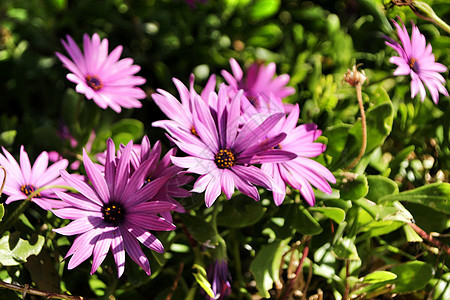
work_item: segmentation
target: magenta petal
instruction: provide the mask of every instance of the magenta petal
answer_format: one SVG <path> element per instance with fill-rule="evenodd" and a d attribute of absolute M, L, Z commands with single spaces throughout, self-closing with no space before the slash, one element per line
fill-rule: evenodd
<path fill-rule="evenodd" d="M 149 262 L 147 258 L 142 251 L 139 244 L 136 240 L 131 233 L 129 233 L 127 229 L 123 227 L 120 227 L 120 231 L 122 235 L 123 241 L 125 245 L 125 248 L 127 252 L 135 263 L 137 263 L 145 271 L 147 275 L 151 275 L 151 272 Z"/>
<path fill-rule="evenodd" d="M 104 260 L 106 257 L 110 247 L 114 234 L 110 231 L 106 231 L 101 234 L 98 238 L 93 250 L 93 261 L 91 270 L 90 275 L 93 275 L 98 268 Z"/>
<path fill-rule="evenodd" d="M 128 231 L 145 246 L 159 253 L 164 253 L 164 248 L 162 244 L 154 235 L 138 226 L 130 224 L 126 226 Z"/>
<path fill-rule="evenodd" d="M 105 203 L 109 203 L 110 195 L 105 179 L 98 169 L 91 160 L 84 149 L 83 150 L 83 161 L 87 175 L 91 182 L 100 199 Z"/>
<path fill-rule="evenodd" d="M 113 231 L 113 237 L 111 243 L 111 248 L 117 268 L 118 272 L 118 277 L 120 278 L 123 274 L 125 267 L 125 253 L 124 242 L 121 233 L 119 229 L 117 229 Z"/>
<path fill-rule="evenodd" d="M 92 255 L 95 244 L 99 238 L 100 230 L 94 230 L 87 232 L 78 238 L 84 237 L 83 238 L 84 242 L 74 251 L 73 250 L 73 255 L 70 260 L 68 264 L 68 268 L 69 270 L 74 268 L 80 264 Z"/>

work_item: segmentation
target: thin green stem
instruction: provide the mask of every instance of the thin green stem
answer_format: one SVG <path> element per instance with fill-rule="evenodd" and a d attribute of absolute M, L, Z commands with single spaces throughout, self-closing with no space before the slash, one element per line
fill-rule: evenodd
<path fill-rule="evenodd" d="M 39 194 L 41 191 L 52 188 L 61 188 L 68 189 L 68 187 L 66 186 L 62 186 L 57 185 L 53 186 L 45 186 L 38 189 L 32 192 L 12 213 L 4 222 L 0 223 L 0 237 L 15 224 L 18 219 L 18 218 L 27 208 L 30 203 L 32 198 Z"/>

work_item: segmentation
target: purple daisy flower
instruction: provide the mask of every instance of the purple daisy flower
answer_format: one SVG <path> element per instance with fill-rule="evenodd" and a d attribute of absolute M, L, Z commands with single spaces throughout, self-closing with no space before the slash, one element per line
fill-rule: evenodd
<path fill-rule="evenodd" d="M 337 183 L 334 175 L 325 167 L 319 163 L 309 158 L 318 156 L 325 151 L 326 147 L 324 144 L 313 142 L 321 135 L 321 131 L 317 129 L 317 125 L 313 124 L 296 125 L 299 117 L 299 106 L 296 104 L 290 114 L 279 121 L 269 133 L 269 137 L 282 132 L 286 134 L 286 138 L 275 147 L 287 151 L 294 153 L 298 156 L 294 159 L 289 161 L 268 163 L 263 163 L 261 169 L 272 176 L 281 189 L 282 193 L 276 192 L 273 193 L 275 205 L 280 205 L 284 200 L 286 193 L 286 183 L 299 191 L 309 205 L 313 206 L 315 203 L 315 197 L 311 184 L 325 193 L 331 194 L 331 188 L 328 182 Z"/>
<path fill-rule="evenodd" d="M 426 94 L 424 83 L 431 94 L 432 101 L 437 104 L 439 97 L 439 92 L 446 96 L 450 96 L 444 86 L 445 80 L 443 76 L 439 73 L 447 71 L 447 67 L 439 63 L 435 62 L 435 58 L 432 52 L 432 48 L 430 44 L 426 44 L 426 39 L 412 21 L 412 33 L 410 38 L 404 24 L 401 26 L 393 20 L 394 27 L 396 27 L 399 38 L 402 45 L 387 37 L 386 45 L 394 49 L 401 56 L 393 56 L 388 60 L 399 67 L 392 73 L 397 76 L 400 75 L 411 75 L 411 98 L 414 98 L 420 91 L 421 100 L 424 101 Z"/>
<path fill-rule="evenodd" d="M 163 244 L 148 230 L 161 231 L 175 230 L 175 225 L 158 215 L 175 209 L 176 205 L 166 201 L 158 201 L 155 197 L 161 187 L 167 183 L 170 177 L 166 176 L 158 178 L 143 186 L 147 172 L 152 165 L 152 161 L 148 160 L 141 165 L 130 175 L 130 164 L 133 143 L 131 141 L 121 152 L 120 158 L 116 159 L 114 143 L 110 138 L 107 143 L 107 150 L 104 173 L 92 162 L 84 149 L 83 154 L 83 161 L 87 176 L 92 186 L 65 171 L 61 171 L 61 176 L 71 186 L 79 192 L 79 194 L 55 192 L 68 206 L 52 211 L 60 218 L 75 220 L 65 227 L 53 230 L 64 235 L 78 235 L 65 257 L 72 256 L 68 264 L 68 269 L 73 269 L 92 255 L 93 259 L 91 274 L 95 272 L 105 258 L 110 248 L 114 257 L 119 277 L 123 274 L 125 266 L 125 251 L 149 275 L 151 274 L 150 265 L 138 242 L 157 252 L 164 253 Z"/>
<path fill-rule="evenodd" d="M 284 98 L 295 93 L 295 88 L 286 86 L 290 79 L 290 75 L 285 74 L 275 77 L 276 67 L 275 63 L 271 62 L 267 66 L 262 63 L 255 63 L 250 66 L 245 76 L 243 71 L 235 59 L 231 58 L 230 63 L 233 75 L 223 69 L 221 73 L 229 85 L 228 91 L 232 98 L 241 88 L 244 92 L 244 96 L 248 98 L 257 107 L 260 100 L 268 99 L 272 93 L 275 97 Z"/>
<path fill-rule="evenodd" d="M 31 200 L 45 210 L 49 210 L 56 207 L 60 207 L 61 201 L 55 199 L 54 191 L 63 191 L 64 189 L 55 187 L 65 185 L 65 181 L 60 178 L 60 170 L 66 169 L 68 165 L 68 161 L 64 159 L 57 161 L 48 168 L 49 157 L 47 152 L 42 152 L 37 158 L 32 167 L 28 155 L 23 146 L 20 147 L 20 166 L 11 154 L 6 149 L 2 147 L 4 155 L 0 154 L 0 165 L 4 167 L 7 173 L 6 180 L 3 192 L 9 196 L 6 201 L 6 204 L 20 200 L 25 200 L 30 195 L 39 189 L 45 187 L 52 188 L 39 191 Z"/>
<path fill-rule="evenodd" d="M 205 294 L 205 298 L 209 300 L 216 299 L 220 300 L 225 299 L 231 292 L 231 276 L 228 269 L 228 265 L 227 260 L 223 259 L 216 259 L 209 267 L 207 272 L 207 276 L 208 280 L 211 284 L 212 291 L 214 292 L 215 298 L 212 298 Z"/>
<path fill-rule="evenodd" d="M 168 126 L 177 126 L 187 131 L 190 131 L 196 135 L 193 125 L 192 116 L 193 104 L 194 98 L 198 96 L 197 92 L 194 89 L 194 84 L 195 78 L 193 74 L 190 75 L 190 88 L 188 89 L 181 81 L 176 78 L 172 79 L 180 95 L 181 103 L 172 95 L 166 91 L 161 89 L 157 89 L 157 93 L 152 94 L 152 98 L 158 106 L 170 120 L 161 120 L 152 123 L 152 126 L 157 127 L 165 128 Z M 211 75 L 205 87 L 200 95 L 204 101 L 209 102 L 209 94 L 215 90 L 216 83 L 216 79 L 215 75 Z"/>
<path fill-rule="evenodd" d="M 217 111 L 208 105 L 199 97 L 195 98 L 193 109 L 193 123 L 198 136 L 175 127 L 168 127 L 167 130 L 170 134 L 174 143 L 184 152 L 189 155 L 185 157 L 171 157 L 174 164 L 187 169 L 187 173 L 195 173 L 201 175 L 195 183 L 192 191 L 200 193 L 205 192 L 205 202 L 207 207 L 211 206 L 223 190 L 227 199 L 231 198 L 235 188 L 254 199 L 259 201 L 259 193 L 254 184 L 262 186 L 270 190 L 278 189 L 272 178 L 254 165 L 266 162 L 278 162 L 292 159 L 297 156 L 292 153 L 272 148 L 277 145 L 285 138 L 286 134 L 282 133 L 269 139 L 264 139 L 268 130 L 279 121 L 283 114 L 273 114 L 268 117 L 256 115 L 246 122 L 239 131 L 239 126 L 241 99 L 242 93 L 238 93 L 230 103 L 225 84 L 221 86 L 217 98 Z"/>
<path fill-rule="evenodd" d="M 100 40 L 99 35 L 95 33 L 90 40 L 88 35 L 84 33 L 84 55 L 73 39 L 67 34 L 67 42 L 62 40 L 64 47 L 69 54 L 71 60 L 60 53 L 56 52 L 57 57 L 63 62 L 64 66 L 72 72 L 67 75 L 67 79 L 77 84 L 76 91 L 83 94 L 89 99 L 93 99 L 96 104 L 103 109 L 110 107 L 118 113 L 121 112 L 121 107 L 128 108 L 138 108 L 142 106 L 141 102 L 136 99 L 144 99 L 146 96 L 145 92 L 136 86 L 144 84 L 146 80 L 139 76 L 134 76 L 141 68 L 137 65 L 133 65 L 133 60 L 130 58 L 119 59 L 122 52 L 122 46 L 118 46 L 108 55 L 108 39 Z"/>

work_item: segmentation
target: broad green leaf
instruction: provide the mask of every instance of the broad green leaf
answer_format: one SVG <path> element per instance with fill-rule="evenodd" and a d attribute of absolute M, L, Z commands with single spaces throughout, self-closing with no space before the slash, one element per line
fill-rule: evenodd
<path fill-rule="evenodd" d="M 295 215 L 294 213 L 295 218 L 292 223 L 294 229 L 301 233 L 305 235 L 316 235 L 322 232 L 323 229 L 322 229 L 320 225 L 309 212 L 306 208 L 301 205 L 296 206 L 295 204 L 293 208 L 294 210 L 295 208 Z"/>
<path fill-rule="evenodd" d="M 318 212 L 322 213 L 325 216 L 331 219 L 337 223 L 341 223 L 345 218 L 345 212 L 343 209 L 335 207 L 312 207 L 308 209 L 310 210 L 308 211 Z"/>
<path fill-rule="evenodd" d="M 392 280 L 397 278 L 397 275 L 394 273 L 386 271 L 375 271 L 365 276 L 362 282 L 365 283 L 371 284 L 388 281 Z"/>
<path fill-rule="evenodd" d="M 405 222 L 412 222 L 413 218 L 411 214 L 398 202 L 395 202 L 388 206 L 384 205 L 379 205 L 369 200 L 365 199 L 361 199 L 353 201 L 369 213 L 375 221 L 382 220 L 389 220 L 393 221 L 393 220 Z"/>
<path fill-rule="evenodd" d="M 256 202 L 252 199 L 244 195 L 237 195 L 231 199 L 224 202 L 222 211 L 218 214 L 217 219 L 217 225 L 235 228 L 239 228 L 249 226 L 254 224 L 260 220 L 263 217 L 266 210 L 259 202 Z"/>
<path fill-rule="evenodd" d="M 371 223 L 367 225 L 362 230 L 367 232 L 363 236 L 359 236 L 359 240 L 360 239 L 371 237 L 384 235 L 396 230 L 401 227 L 404 223 L 399 221 L 395 221 L 389 220 L 387 221 L 384 220 L 380 221 L 376 221 Z"/>
<path fill-rule="evenodd" d="M 207 243 L 211 245 L 217 245 L 218 241 L 217 237 L 211 224 L 207 223 L 203 218 L 196 216 L 192 216 L 188 214 L 179 214 L 179 216 L 185 226 L 194 239 L 201 244 Z"/>
<path fill-rule="evenodd" d="M 94 274 L 94 275 L 89 276 L 89 278 L 88 282 L 91 289 L 94 292 L 97 297 L 100 297 L 104 295 L 107 288 L 107 285 Z"/>
<path fill-rule="evenodd" d="M 431 265 L 421 261 L 411 261 L 404 264 L 393 267 L 390 271 L 398 276 L 394 281 L 396 287 L 392 292 L 403 293 L 407 293 L 423 289 L 429 281 L 433 276 L 433 268 Z"/>
<path fill-rule="evenodd" d="M 392 195 L 385 196 L 380 199 L 380 203 L 383 203 L 397 201 L 404 201 L 416 203 L 429 207 L 437 211 L 446 213 L 450 213 L 450 183 L 435 183 L 427 185 L 411 190 Z"/>
<path fill-rule="evenodd" d="M 446 273 L 440 278 L 432 278 L 429 282 L 429 286 L 433 288 L 434 290 L 434 295 L 433 299 L 444 300 L 450 299 L 450 273 Z"/>
<path fill-rule="evenodd" d="M 281 0 L 256 0 L 254 4 L 251 8 L 249 15 L 252 20 L 257 21 L 270 17 L 277 13 L 281 4 Z"/>
<path fill-rule="evenodd" d="M 0 264 L 6 266 L 15 266 L 27 261 L 27 258 L 32 255 L 38 255 L 40 252 L 45 241 L 44 236 L 37 236 L 37 240 L 32 244 L 28 241 L 22 239 L 15 235 L 5 235 L 0 240 Z M 10 247 L 11 239 L 15 240 L 13 249 L 11 251 Z"/>
<path fill-rule="evenodd" d="M 248 40 L 248 44 L 252 46 L 257 47 L 269 48 L 275 46 L 281 42 L 283 37 L 283 33 L 279 26 L 273 23 L 271 23 L 257 28 L 251 32 L 251 36 Z"/>
<path fill-rule="evenodd" d="M 353 239 L 346 237 L 342 237 L 333 247 L 333 252 L 336 256 L 337 258 L 344 259 L 359 260 L 359 256 L 356 248 L 354 239 Z"/>
<path fill-rule="evenodd" d="M 131 139 L 136 140 L 140 139 L 143 136 L 144 132 L 144 126 L 142 122 L 138 120 L 134 119 L 123 119 L 113 125 L 111 129 L 112 135 L 115 142 L 118 143 L 117 139 L 120 134 L 123 134 L 128 133 L 131 138 Z"/>
<path fill-rule="evenodd" d="M 207 274 L 205 269 L 201 266 L 197 264 L 193 264 L 193 268 L 196 272 L 193 274 L 195 279 L 197 282 L 201 287 L 210 297 L 214 299 L 215 297 L 213 290 L 212 290 L 210 282 L 207 279 Z"/>
<path fill-rule="evenodd" d="M 383 176 L 377 175 L 371 175 L 367 177 L 369 189 L 367 195 L 364 197 L 370 200 L 376 202 L 382 197 L 392 194 L 398 194 L 399 191 L 398 186 L 395 182 L 388 178 Z"/>
<path fill-rule="evenodd" d="M 334 186 L 340 190 L 340 195 L 341 199 L 346 200 L 356 200 L 366 196 L 369 188 L 367 178 L 363 175 L 359 175 L 355 178 L 342 176 L 341 174 L 336 176 L 337 184 Z"/>
<path fill-rule="evenodd" d="M 277 282 L 279 279 L 279 270 L 284 247 L 285 247 L 289 239 L 284 240 L 277 240 L 270 244 L 263 246 L 257 254 L 255 258 L 252 262 L 250 266 L 250 270 L 255 278 L 256 285 L 260 295 L 266 298 L 270 297 L 269 291 L 272 287 L 274 282 Z"/>

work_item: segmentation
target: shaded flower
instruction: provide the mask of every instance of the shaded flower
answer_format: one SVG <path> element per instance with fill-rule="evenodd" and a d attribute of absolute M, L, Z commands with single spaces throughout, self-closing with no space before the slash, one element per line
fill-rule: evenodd
<path fill-rule="evenodd" d="M 207 279 L 211 284 L 211 288 L 214 293 L 215 297 L 216 298 L 212 298 L 205 294 L 205 299 L 220 299 L 218 300 L 225 299 L 231 292 L 231 276 L 228 269 L 228 262 L 224 259 L 216 259 L 209 267 L 207 271 Z"/>
<path fill-rule="evenodd" d="M 142 106 L 141 102 L 136 99 L 143 99 L 147 96 L 141 89 L 135 86 L 144 84 L 146 80 L 139 76 L 134 76 L 141 68 L 137 65 L 133 65 L 133 60 L 130 58 L 119 59 L 122 52 L 122 46 L 118 46 L 108 55 L 108 39 L 100 40 L 99 35 L 95 33 L 91 40 L 86 33 L 83 41 L 84 51 L 84 55 L 73 39 L 67 34 L 67 41 L 61 40 L 71 59 L 57 52 L 56 55 L 71 72 L 67 75 L 67 79 L 77 84 L 76 91 L 85 95 L 88 99 L 92 99 L 101 109 L 106 109 L 108 106 L 118 113 L 120 112 L 122 107 L 127 108 L 138 108 Z"/>
<path fill-rule="evenodd" d="M 47 152 L 42 152 L 37 158 L 32 167 L 28 155 L 23 146 L 20 147 L 20 166 L 11 154 L 6 149 L 2 147 L 4 155 L 0 154 L 0 165 L 4 167 L 7 173 L 5 186 L 3 192 L 9 196 L 6 201 L 6 204 L 16 201 L 25 199 L 39 189 L 46 187 L 52 188 L 41 190 L 30 199 L 35 203 L 45 210 L 61 206 L 61 201 L 55 199 L 54 191 L 61 191 L 65 189 L 55 187 L 64 185 L 64 180 L 61 179 L 59 171 L 68 167 L 68 161 L 64 159 L 57 161 L 48 168 L 49 157 Z"/>
<path fill-rule="evenodd" d="M 295 88 L 286 86 L 290 80 L 290 76 L 286 74 L 275 76 L 276 69 L 276 65 L 272 62 L 267 65 L 260 63 L 255 63 L 250 66 L 245 75 L 243 71 L 235 59 L 231 58 L 230 63 L 233 75 L 223 69 L 221 73 L 229 85 L 228 91 L 232 98 L 241 88 L 244 92 L 244 96 L 248 98 L 256 106 L 258 106 L 258 102 L 265 99 L 267 100 L 271 95 L 282 99 L 295 93 Z"/>
<path fill-rule="evenodd" d="M 75 220 L 65 227 L 53 230 L 64 235 L 78 235 L 65 257 L 72 256 L 68 264 L 68 269 L 73 269 L 92 255 L 93 259 L 91 274 L 95 272 L 105 258 L 110 248 L 114 257 L 119 277 L 123 274 L 125 266 L 125 251 L 149 276 L 151 272 L 149 262 L 138 242 L 157 252 L 164 253 L 163 244 L 148 230 L 161 231 L 175 230 L 175 225 L 158 215 L 164 212 L 174 210 L 177 206 L 167 201 L 160 201 L 155 197 L 160 189 L 169 180 L 168 176 L 160 177 L 143 186 L 147 172 L 152 165 L 152 161 L 145 161 L 130 175 L 130 165 L 133 143 L 131 142 L 122 150 L 119 159 L 115 154 L 115 147 L 113 142 L 110 138 L 107 143 L 107 150 L 104 173 L 92 162 L 84 149 L 83 154 L 83 161 L 87 176 L 92 186 L 62 170 L 61 175 L 66 182 L 80 193 L 78 194 L 56 192 L 57 194 L 68 206 L 52 211 L 60 218 Z"/>
<path fill-rule="evenodd" d="M 183 157 L 172 156 L 172 162 L 182 168 L 187 168 L 187 172 L 201 175 L 194 184 L 193 192 L 201 193 L 205 190 L 205 202 L 208 207 L 212 205 L 223 190 L 227 199 L 231 198 L 235 188 L 254 199 L 259 201 L 259 194 L 257 188 L 253 185 L 260 185 L 270 190 L 278 188 L 274 183 L 272 178 L 254 165 L 266 162 L 276 162 L 293 159 L 295 155 L 289 152 L 272 148 L 283 140 L 287 136 L 283 133 L 269 139 L 264 139 L 268 130 L 277 123 L 283 114 L 273 114 L 267 117 L 256 115 L 250 119 L 239 129 L 240 110 L 242 93 L 238 93 L 230 103 L 226 88 L 223 84 L 217 96 L 217 110 L 208 105 L 198 96 L 194 99 L 193 114 L 193 122 L 197 135 L 181 130 L 177 127 L 171 127 L 165 128 L 170 134 L 174 143 L 189 156 Z"/>
<path fill-rule="evenodd" d="M 271 162 L 262 164 L 261 169 L 272 176 L 281 189 L 282 193 L 276 192 L 273 193 L 275 205 L 280 205 L 284 200 L 286 193 L 286 182 L 292 187 L 299 190 L 301 194 L 309 205 L 313 206 L 315 203 L 315 198 L 312 185 L 325 193 L 331 194 L 331 188 L 328 182 L 335 183 L 336 179 L 328 169 L 319 163 L 309 158 L 315 157 L 324 152 L 326 148 L 324 144 L 313 142 L 321 135 L 321 131 L 317 129 L 317 125 L 313 124 L 305 124 L 297 126 L 297 122 L 299 117 L 299 108 L 296 104 L 294 108 L 287 117 L 283 117 L 271 130 L 268 135 L 269 137 L 278 134 L 282 132 L 286 134 L 286 138 L 279 143 L 275 148 L 282 149 L 293 153 L 297 155 L 296 159 L 282 162 Z"/>
<path fill-rule="evenodd" d="M 166 91 L 161 89 L 157 89 L 157 93 L 152 94 L 152 98 L 161 110 L 170 120 L 161 120 L 152 123 L 152 126 L 164 128 L 168 126 L 177 126 L 187 131 L 189 131 L 195 134 L 195 130 L 192 119 L 193 101 L 199 95 L 194 89 L 194 82 L 195 78 L 193 74 L 190 75 L 190 88 L 188 89 L 181 81 L 176 78 L 172 79 L 179 93 L 181 102 L 172 95 Z M 208 81 L 200 95 L 202 99 L 208 103 L 210 93 L 215 90 L 216 83 L 216 79 L 215 75 L 211 75 Z"/>
<path fill-rule="evenodd" d="M 445 81 L 444 77 L 439 73 L 447 71 L 447 68 L 442 64 L 435 62 L 435 58 L 433 54 L 431 45 L 426 43 L 425 37 L 420 32 L 412 21 L 412 33 L 410 38 L 404 24 L 400 25 L 394 21 L 393 22 L 397 30 L 401 45 L 395 41 L 387 37 L 386 45 L 394 49 L 400 56 L 394 56 L 389 59 L 390 62 L 398 66 L 393 75 L 411 75 L 411 98 L 414 98 L 420 91 L 421 100 L 424 101 L 426 94 L 424 84 L 426 85 L 429 92 L 434 103 L 438 103 L 439 93 L 449 97 L 448 92 L 443 85 Z"/>

